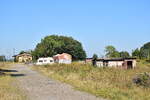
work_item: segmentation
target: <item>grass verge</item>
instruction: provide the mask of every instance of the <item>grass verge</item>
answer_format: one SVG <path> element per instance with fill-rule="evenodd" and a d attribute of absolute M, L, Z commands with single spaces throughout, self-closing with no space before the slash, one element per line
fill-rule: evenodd
<path fill-rule="evenodd" d="M 137 75 L 136 74 L 144 72 L 150 72 L 150 67 L 146 66 L 142 67 L 137 67 L 136 69 L 130 70 L 126 70 L 114 68 L 95 68 L 89 65 L 74 63 L 70 64 L 72 65 L 54 64 L 55 65 L 38 66 L 34 66 L 33 68 L 52 78 L 69 84 L 79 90 L 88 92 L 97 96 L 112 100 L 150 100 L 150 88 L 145 88 L 137 86 L 132 82 L 133 77 Z M 142 65 L 140 62 L 139 65 Z"/>
<path fill-rule="evenodd" d="M 25 95 L 24 96 L 22 92 L 17 86 L 13 85 L 13 82 L 15 82 L 15 78 L 11 77 L 9 74 L 9 72 L 4 72 L 4 73 L 0 75 L 0 100 L 26 100 L 26 96 Z M 4 69 L 7 70 L 5 69 L 9 70 L 9 65 L 10 67 L 11 63 L 0 63 L 0 69 Z"/>

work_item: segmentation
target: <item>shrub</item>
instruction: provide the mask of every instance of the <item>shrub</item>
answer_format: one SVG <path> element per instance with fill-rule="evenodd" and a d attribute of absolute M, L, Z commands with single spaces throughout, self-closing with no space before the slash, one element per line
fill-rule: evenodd
<path fill-rule="evenodd" d="M 140 86 L 146 87 L 150 87 L 150 74 L 146 72 L 142 73 L 136 76 L 133 80 L 134 83 Z"/>

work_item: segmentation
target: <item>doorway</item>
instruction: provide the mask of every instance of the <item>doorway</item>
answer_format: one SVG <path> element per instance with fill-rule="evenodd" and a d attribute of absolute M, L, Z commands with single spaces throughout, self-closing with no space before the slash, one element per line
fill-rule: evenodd
<path fill-rule="evenodd" d="M 131 61 L 127 61 L 127 69 L 132 69 L 133 67 L 133 62 Z"/>

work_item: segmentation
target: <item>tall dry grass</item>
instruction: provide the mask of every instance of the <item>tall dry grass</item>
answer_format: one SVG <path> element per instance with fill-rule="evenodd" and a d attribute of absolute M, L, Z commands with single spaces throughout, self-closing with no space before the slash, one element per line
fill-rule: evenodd
<path fill-rule="evenodd" d="M 0 75 L 0 100 L 25 100 L 26 98 L 25 94 L 24 96 L 21 90 L 16 86 L 16 83 L 15 85 L 13 84 L 15 80 L 15 78 L 11 77 L 8 72 L 4 72 L 4 73 Z M 4 62 L 6 63 L 2 62 L 0 64 L 0 69 L 5 69 L 9 70 L 10 66 L 11 64 L 12 66 L 12 63 Z"/>
<path fill-rule="evenodd" d="M 138 64 L 143 66 L 138 66 L 138 67 L 132 70 L 126 70 L 114 68 L 94 68 L 93 66 L 82 64 L 77 63 L 73 63 L 70 65 L 58 64 L 42 66 L 35 66 L 34 68 L 39 71 L 52 78 L 70 84 L 79 90 L 88 92 L 97 96 L 98 96 L 112 100 L 150 100 L 150 89 L 136 86 L 132 81 L 132 80 L 136 75 L 136 74 L 144 72 L 150 72 L 150 67 L 149 67 L 142 63 L 140 63 Z"/>

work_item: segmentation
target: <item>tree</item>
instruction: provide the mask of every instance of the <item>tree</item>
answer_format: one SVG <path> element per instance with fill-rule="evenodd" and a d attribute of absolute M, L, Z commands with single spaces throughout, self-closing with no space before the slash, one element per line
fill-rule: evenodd
<path fill-rule="evenodd" d="M 127 51 L 124 51 L 120 52 L 120 57 L 122 58 L 126 58 L 130 57 L 130 55 Z"/>
<path fill-rule="evenodd" d="M 138 48 L 132 51 L 132 57 L 141 58 L 140 55 L 140 50 Z"/>
<path fill-rule="evenodd" d="M 97 54 L 93 54 L 92 60 L 97 60 L 98 58 Z"/>
<path fill-rule="evenodd" d="M 18 54 L 23 54 L 28 52 L 22 51 Z"/>
<path fill-rule="evenodd" d="M 3 55 L 1 55 L 0 58 L 0 62 L 5 61 L 6 61 L 6 57 Z"/>
<path fill-rule="evenodd" d="M 86 54 L 83 48 L 81 43 L 79 41 L 75 40 L 71 37 L 62 36 L 54 35 L 49 35 L 51 36 L 47 36 L 43 39 L 42 39 L 40 43 L 38 43 L 35 49 L 32 53 L 33 57 L 36 59 L 40 57 L 48 57 L 53 56 L 59 53 L 59 54 L 62 53 L 68 53 L 72 55 L 74 61 L 75 60 L 81 60 L 86 58 Z"/>
<path fill-rule="evenodd" d="M 96 66 L 96 61 L 98 58 L 97 54 L 94 54 L 92 60 L 93 66 Z"/>
<path fill-rule="evenodd" d="M 149 59 L 150 61 L 150 42 L 149 42 L 145 44 L 140 48 L 140 54 L 141 58 L 145 59 Z"/>
<path fill-rule="evenodd" d="M 111 58 L 116 58 L 120 56 L 119 52 L 118 52 L 114 46 L 108 45 L 110 46 L 107 46 L 105 47 L 106 57 Z"/>

